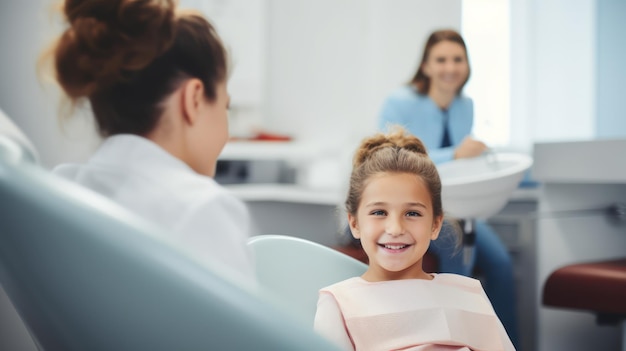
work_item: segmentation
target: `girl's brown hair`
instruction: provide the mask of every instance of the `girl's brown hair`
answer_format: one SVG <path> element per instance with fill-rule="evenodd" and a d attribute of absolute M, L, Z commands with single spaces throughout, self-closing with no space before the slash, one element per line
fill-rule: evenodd
<path fill-rule="evenodd" d="M 58 39 L 52 51 L 56 79 L 73 104 L 82 99 L 87 99 L 91 105 L 102 136 L 124 133 L 146 135 L 156 126 L 163 109 L 161 102 L 174 91 L 183 80 L 195 77 L 203 82 L 206 99 L 213 102 L 217 96 L 217 84 L 225 80 L 227 76 L 227 63 L 226 52 L 213 26 L 199 14 L 175 12 L 175 0 L 65 0 L 63 11 L 69 26 Z"/>
<path fill-rule="evenodd" d="M 399 128 L 388 134 L 380 133 L 364 139 L 355 154 L 353 161 L 353 169 L 351 175 L 348 195 L 345 203 L 347 212 L 355 216 L 359 206 L 364 188 L 371 177 L 383 173 L 409 173 L 421 178 L 425 183 L 430 193 L 434 217 L 443 217 L 443 212 L 441 196 L 441 181 L 435 165 L 430 158 L 422 141 L 416 137 L 406 133 L 403 129 Z"/>
<path fill-rule="evenodd" d="M 448 41 L 460 44 L 463 47 L 467 61 L 468 67 L 468 74 L 465 80 L 456 93 L 459 95 L 470 76 L 470 68 L 466 45 L 461 35 L 454 30 L 448 29 L 444 30 L 439 30 L 432 33 L 427 40 L 423 52 L 422 59 L 414 76 L 410 82 L 410 84 L 416 86 L 419 93 L 424 95 L 428 94 L 430 87 L 430 78 L 424 74 L 423 67 L 429 57 L 432 47 L 443 41 Z"/>

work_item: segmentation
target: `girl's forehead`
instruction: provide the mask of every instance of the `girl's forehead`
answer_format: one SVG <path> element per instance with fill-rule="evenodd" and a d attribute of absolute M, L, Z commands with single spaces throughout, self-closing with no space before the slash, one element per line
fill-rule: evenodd
<path fill-rule="evenodd" d="M 414 174 L 406 173 L 387 173 L 368 178 L 368 183 L 364 186 L 359 203 L 359 208 L 364 209 L 374 206 L 404 206 L 408 204 L 422 204 L 428 208 L 432 207 L 432 200 L 430 191 L 427 184 L 421 177 Z"/>
<path fill-rule="evenodd" d="M 408 190 L 416 187 L 424 191 L 428 192 L 428 187 L 426 181 L 420 176 L 412 173 L 382 172 L 370 176 L 364 183 L 361 196 L 369 193 L 376 192 L 384 188 L 387 192 L 395 189 Z"/>

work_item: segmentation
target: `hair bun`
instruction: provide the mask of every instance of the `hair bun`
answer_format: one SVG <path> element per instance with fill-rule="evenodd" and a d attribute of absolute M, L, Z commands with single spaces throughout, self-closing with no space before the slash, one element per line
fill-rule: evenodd
<path fill-rule="evenodd" d="M 380 150 L 387 148 L 402 149 L 427 156 L 428 155 L 427 150 L 422 141 L 418 138 L 408 133 L 401 127 L 397 127 L 388 134 L 379 133 L 363 140 L 354 157 L 353 164 L 355 168 L 359 166 L 369 159 L 374 154 Z"/>
<path fill-rule="evenodd" d="M 174 4 L 172 0 L 67 0 L 63 9 L 70 27 L 61 35 L 55 51 L 55 63 L 58 79 L 66 93 L 71 97 L 89 96 L 94 92 L 119 80 L 128 72 L 145 67 L 155 58 L 168 48 L 173 40 L 175 29 Z"/>

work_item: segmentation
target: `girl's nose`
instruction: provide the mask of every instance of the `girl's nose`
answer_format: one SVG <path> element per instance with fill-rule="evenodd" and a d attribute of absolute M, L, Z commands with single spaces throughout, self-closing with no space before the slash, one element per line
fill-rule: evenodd
<path fill-rule="evenodd" d="M 388 221 L 386 230 L 387 234 L 394 236 L 398 236 L 403 234 L 404 233 L 404 229 L 400 220 L 393 219 L 389 219 Z"/>

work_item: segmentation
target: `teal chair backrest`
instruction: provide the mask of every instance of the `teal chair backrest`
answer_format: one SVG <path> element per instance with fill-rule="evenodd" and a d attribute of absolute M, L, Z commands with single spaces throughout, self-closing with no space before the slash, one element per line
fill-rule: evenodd
<path fill-rule="evenodd" d="M 0 350 L 12 350 L 33 351 L 39 349 L 24 323 L 15 310 L 15 308 L 3 288 L 0 281 L 0 326 Z M 7 115 L 0 108 L 0 158 L 13 163 L 24 162 L 38 163 L 38 155 L 32 143 Z M 0 230 L 2 230 L 2 223 L 0 223 Z"/>
<path fill-rule="evenodd" d="M 218 269 L 197 262 L 162 237 L 157 229 L 96 194 L 60 179 L 35 165 L 6 156 L 12 152 L 0 152 L 0 282 L 39 345 L 47 350 L 334 350 L 333 346 L 259 296 L 251 289 L 227 278 Z"/>
<path fill-rule="evenodd" d="M 37 152 L 33 144 L 6 114 L 0 109 L 0 136 L 3 136 L 0 140 L 3 144 L 0 150 L 3 154 L 0 157 L 23 160 L 34 163 L 38 163 L 39 157 Z"/>
<path fill-rule="evenodd" d="M 249 239 L 248 244 L 254 254 L 258 280 L 261 286 L 268 294 L 273 297 L 282 308 L 304 323 L 312 326 L 315 315 L 318 297 L 318 291 L 322 288 L 345 279 L 361 275 L 367 270 L 367 265 L 349 256 L 323 245 L 300 238 L 281 235 L 260 235 Z"/>

